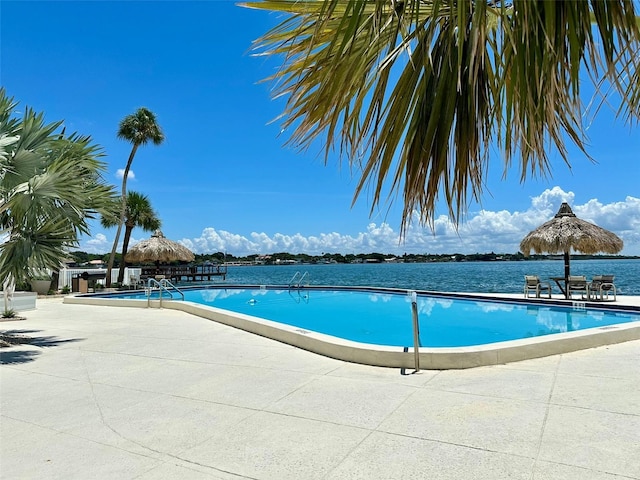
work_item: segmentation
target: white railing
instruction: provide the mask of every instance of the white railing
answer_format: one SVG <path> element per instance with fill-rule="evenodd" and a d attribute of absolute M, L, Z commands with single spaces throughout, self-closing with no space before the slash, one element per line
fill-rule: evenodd
<path fill-rule="evenodd" d="M 107 270 L 106 268 L 91 268 L 76 267 L 72 268 L 67 268 L 61 269 L 59 273 L 58 288 L 61 289 L 67 286 L 72 287 L 72 278 L 77 275 L 80 275 L 85 272 L 92 274 L 106 274 Z M 123 283 L 125 285 L 129 285 L 131 277 L 140 278 L 141 272 L 141 267 L 126 267 L 125 269 Z M 111 280 L 112 284 L 117 282 L 119 268 L 113 268 L 111 274 Z M 99 280 L 96 282 L 104 285 L 107 282 L 104 280 Z"/>

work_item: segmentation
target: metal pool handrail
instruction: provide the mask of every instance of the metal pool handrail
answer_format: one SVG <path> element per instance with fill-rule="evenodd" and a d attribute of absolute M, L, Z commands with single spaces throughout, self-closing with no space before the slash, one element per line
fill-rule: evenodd
<path fill-rule="evenodd" d="M 419 372 L 420 368 L 419 358 L 420 358 L 419 350 L 420 344 L 419 321 L 417 301 L 417 291 L 408 291 L 408 294 L 411 300 L 412 313 L 413 327 L 414 349 L 414 354 L 415 372 Z"/>
<path fill-rule="evenodd" d="M 300 271 L 296 271 L 289 283 L 289 287 L 291 288 L 293 287 L 300 288 L 304 279 L 309 277 L 309 272 L 305 270 L 304 274 L 301 274 Z"/>
<path fill-rule="evenodd" d="M 153 278 L 148 278 L 147 288 L 145 289 L 147 296 L 147 306 L 150 307 L 150 299 L 154 284 L 158 288 L 159 292 L 159 297 L 160 309 L 162 306 L 162 290 L 166 291 L 169 295 L 171 299 L 173 299 L 173 295 L 169 289 L 170 287 L 180 294 L 183 301 L 185 298 L 184 293 L 180 289 L 174 285 L 167 279 L 163 278 L 159 281 Z"/>

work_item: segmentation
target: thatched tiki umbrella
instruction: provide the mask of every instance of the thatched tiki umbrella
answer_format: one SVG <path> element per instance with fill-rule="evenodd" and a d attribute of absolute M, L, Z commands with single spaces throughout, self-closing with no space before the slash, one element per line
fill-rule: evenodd
<path fill-rule="evenodd" d="M 126 258 L 126 262 L 154 262 L 157 264 L 164 262 L 182 261 L 189 262 L 194 260 L 195 256 L 189 249 L 178 243 L 165 238 L 163 234 L 160 230 L 156 230 L 150 239 L 141 241 L 131 247 L 127 253 Z"/>
<path fill-rule="evenodd" d="M 547 252 L 553 254 L 562 252 L 564 256 L 564 272 L 565 286 L 570 274 L 570 254 L 571 250 L 587 254 L 594 254 L 600 252 L 615 254 L 621 251 L 623 247 L 623 241 L 615 234 L 598 226 L 578 218 L 572 211 L 568 203 L 564 202 L 555 217 L 529 233 L 520 243 L 520 250 L 527 256 L 532 249 L 535 253 L 542 253 Z"/>

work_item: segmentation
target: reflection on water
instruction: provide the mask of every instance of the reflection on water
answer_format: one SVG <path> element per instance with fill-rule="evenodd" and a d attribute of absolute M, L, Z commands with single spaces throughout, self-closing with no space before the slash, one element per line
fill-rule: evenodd
<path fill-rule="evenodd" d="M 540 309 L 536 319 L 536 323 L 544 328 L 540 334 L 544 335 L 552 333 L 561 333 L 568 332 L 580 329 L 579 315 L 587 315 L 583 312 L 573 312 L 569 311 L 563 312 L 554 311 L 550 309 Z"/>
<path fill-rule="evenodd" d="M 433 311 L 438 307 L 444 310 L 451 308 L 453 305 L 453 300 L 449 299 L 438 299 L 430 297 L 422 300 L 419 296 L 417 304 L 418 304 L 418 310 L 419 314 L 422 314 L 427 316 L 431 316 Z"/>
<path fill-rule="evenodd" d="M 309 291 L 293 290 L 289 290 L 288 293 L 295 303 L 301 303 L 299 302 L 309 303 L 311 296 Z"/>
<path fill-rule="evenodd" d="M 509 312 L 513 311 L 515 305 L 511 304 L 503 303 L 477 302 L 475 302 L 476 307 L 485 313 L 498 312 Z"/>
<path fill-rule="evenodd" d="M 371 294 L 367 296 L 369 300 L 374 303 L 383 302 L 389 302 L 392 300 L 393 296 L 389 294 Z"/>
<path fill-rule="evenodd" d="M 309 331 L 313 331 L 363 343 L 397 346 L 409 346 L 413 344 L 411 297 L 406 294 L 376 293 L 370 291 L 285 289 L 278 290 L 221 288 L 217 289 L 189 290 L 185 292 L 185 299 L 191 301 L 286 324 Z M 417 295 L 420 343 L 427 347 L 471 346 L 609 325 L 640 320 L 640 315 L 623 312 L 578 310 L 554 306 L 523 305 L 497 301 L 480 301 L 476 299 L 447 298 L 430 295 Z"/>
<path fill-rule="evenodd" d="M 234 296 L 243 294 L 246 291 L 243 289 L 206 289 L 202 290 L 192 291 L 188 292 L 189 297 L 193 296 L 197 298 L 198 295 L 202 301 L 206 302 L 215 302 L 216 299 L 225 299 Z M 198 301 L 195 299 L 187 298 L 187 300 Z"/>

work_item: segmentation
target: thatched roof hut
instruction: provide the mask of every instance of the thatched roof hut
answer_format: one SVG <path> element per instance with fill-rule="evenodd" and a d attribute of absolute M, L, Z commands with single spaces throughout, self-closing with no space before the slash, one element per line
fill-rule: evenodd
<path fill-rule="evenodd" d="M 565 282 L 570 274 L 570 267 L 569 263 L 571 250 L 586 254 L 604 253 L 615 254 L 620 252 L 623 247 L 623 241 L 615 234 L 596 225 L 578 218 L 572 211 L 568 203 L 564 202 L 555 217 L 529 233 L 520 243 L 520 249 L 525 255 L 529 255 L 532 249 L 535 253 L 563 253 L 565 262 Z"/>
<path fill-rule="evenodd" d="M 166 238 L 160 230 L 156 230 L 150 239 L 141 241 L 130 248 L 126 255 L 126 261 L 132 263 L 150 262 L 161 263 L 177 261 L 191 262 L 195 259 L 194 254 L 188 249 L 182 245 Z"/>

